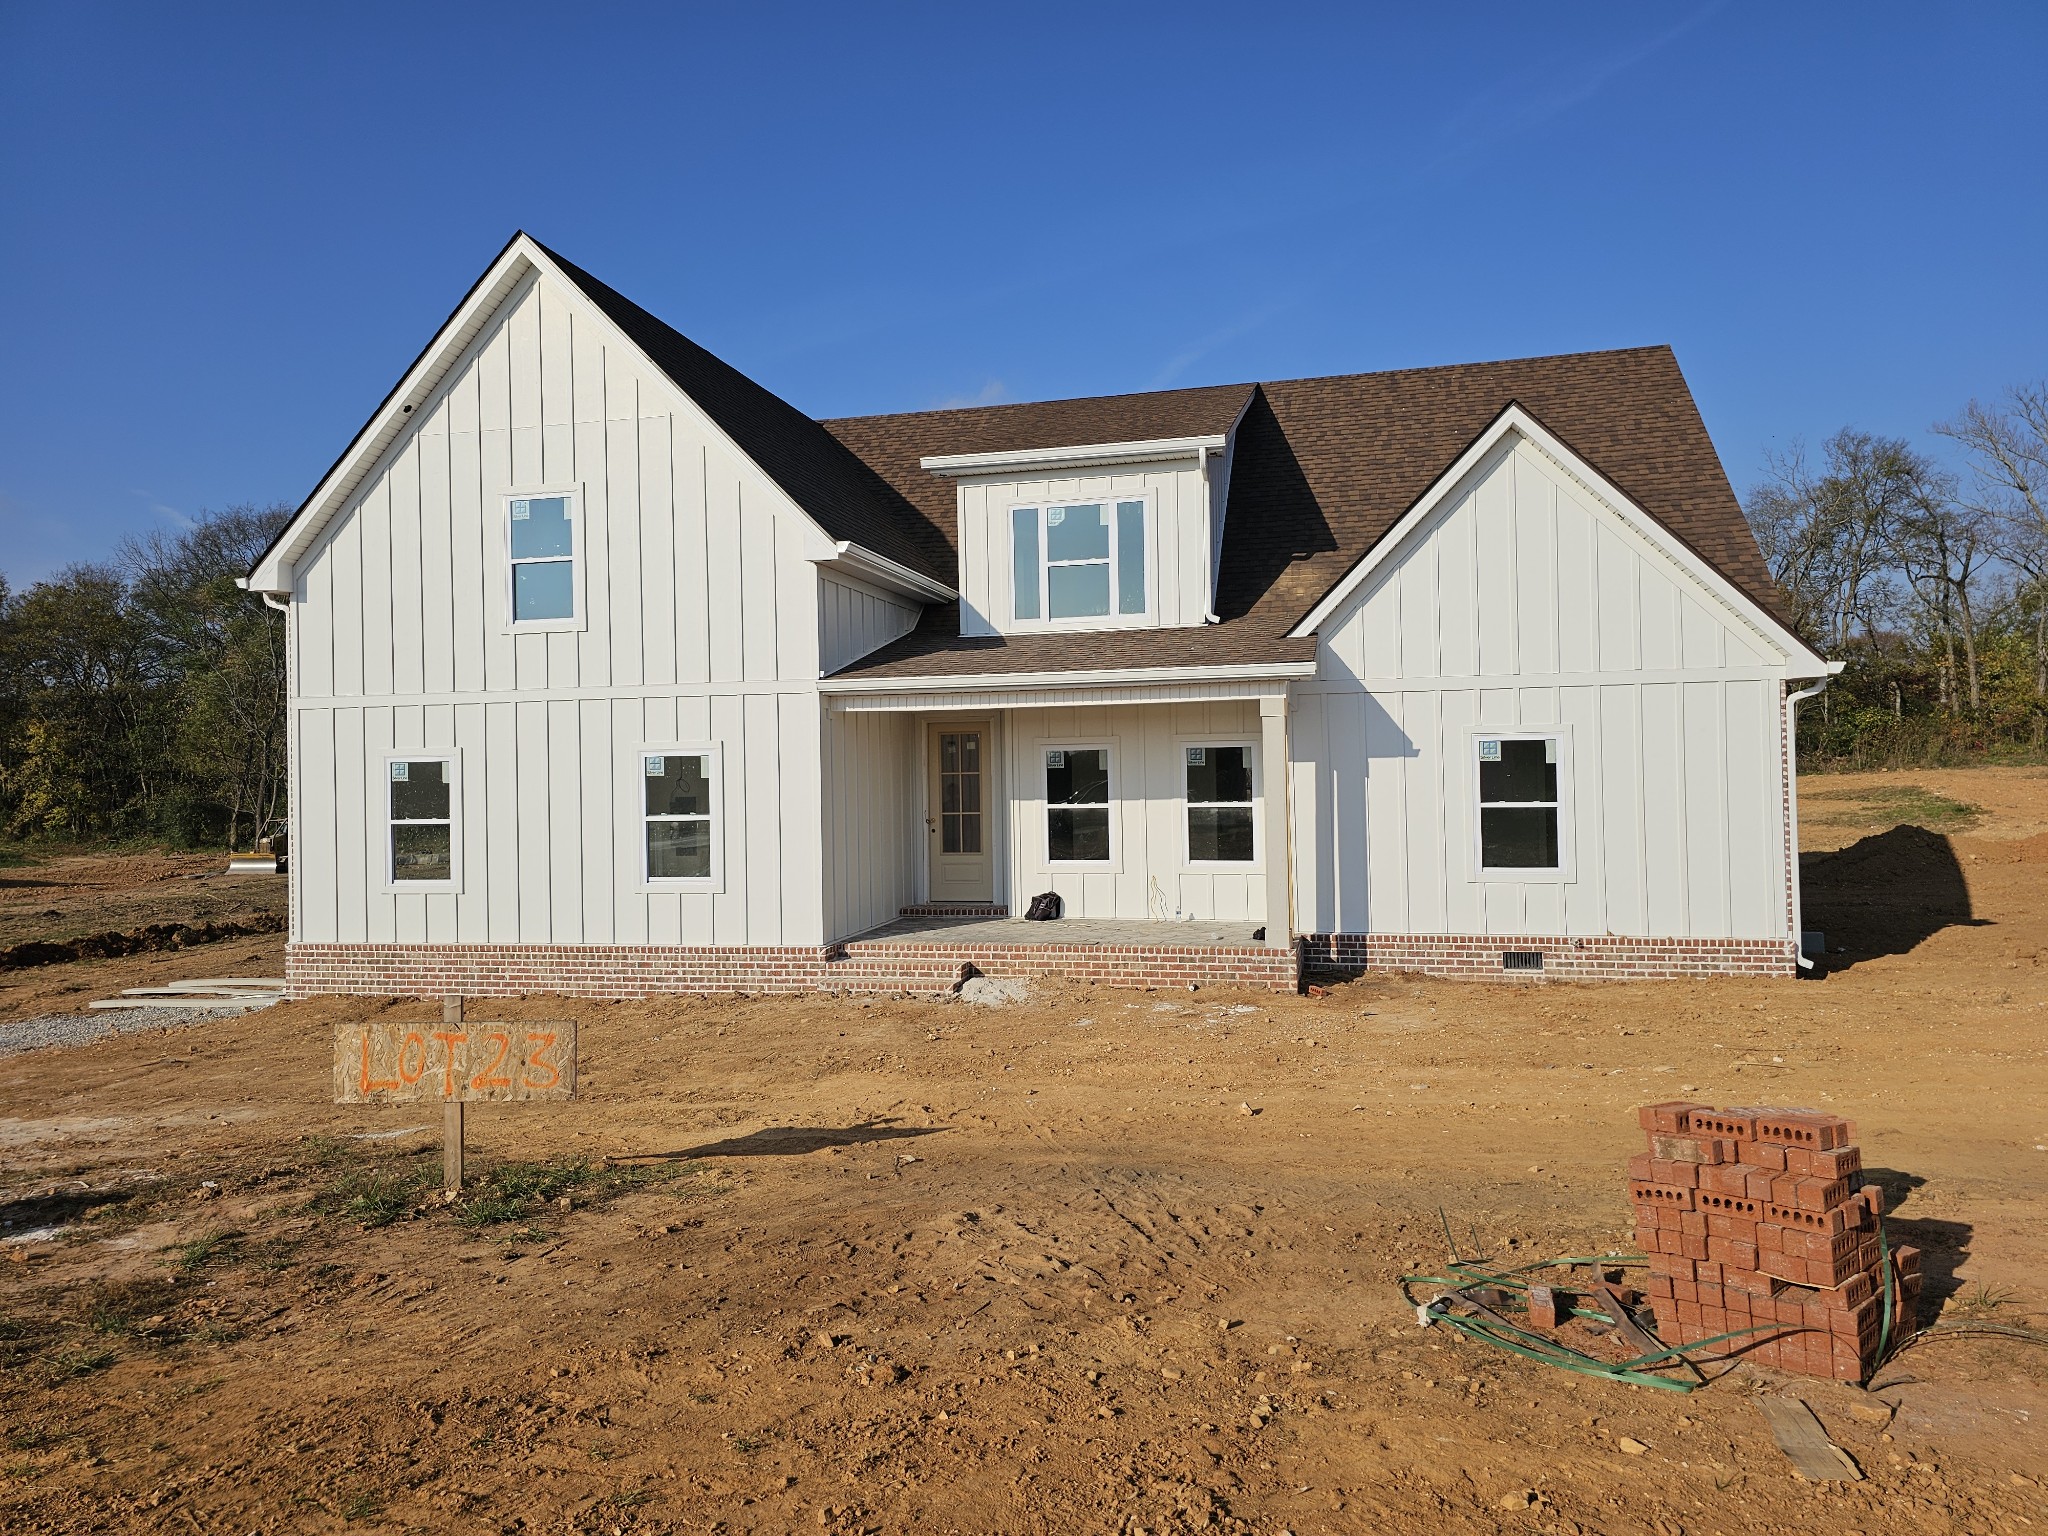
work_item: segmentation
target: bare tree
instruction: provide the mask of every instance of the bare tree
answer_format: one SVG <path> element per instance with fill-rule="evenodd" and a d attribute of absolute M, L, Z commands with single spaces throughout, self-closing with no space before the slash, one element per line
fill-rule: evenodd
<path fill-rule="evenodd" d="M 2038 382 L 2009 388 L 2001 403 L 1988 406 L 1973 399 L 1955 420 L 1937 424 L 1933 430 L 1959 444 L 1970 458 L 1970 508 L 1979 515 L 1998 556 L 2026 578 L 2021 590 L 2022 605 L 2032 619 L 2035 696 L 2048 697 L 2048 504 L 2048 383 Z"/>

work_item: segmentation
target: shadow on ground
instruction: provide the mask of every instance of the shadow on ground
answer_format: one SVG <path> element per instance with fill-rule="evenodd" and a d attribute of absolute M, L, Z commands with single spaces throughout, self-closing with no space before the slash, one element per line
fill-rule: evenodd
<path fill-rule="evenodd" d="M 842 1128 L 816 1127 L 769 1127 L 741 1136 L 668 1153 L 644 1154 L 646 1158 L 682 1160 L 711 1157 L 776 1156 L 801 1155 L 828 1148 L 921 1137 L 943 1131 L 946 1127 L 899 1126 L 885 1119 Z"/>
<path fill-rule="evenodd" d="M 1907 953 L 1938 932 L 1953 926 L 1989 926 L 1988 920 L 1975 917 L 1964 872 L 1949 838 L 1915 825 L 1901 825 L 1833 852 L 1801 855 L 1801 879 L 1804 927 L 1826 934 L 1828 970 L 1843 970 L 1868 959 Z"/>

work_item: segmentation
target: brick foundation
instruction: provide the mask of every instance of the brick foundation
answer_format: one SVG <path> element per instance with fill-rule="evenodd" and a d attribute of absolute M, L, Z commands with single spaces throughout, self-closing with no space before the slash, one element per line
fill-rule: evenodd
<path fill-rule="evenodd" d="M 878 941 L 839 945 L 740 948 L 644 946 L 288 944 L 285 971 L 292 997 L 324 994 L 493 997 L 542 993 L 612 999 L 664 994 L 789 994 L 815 991 L 936 994 L 952 989 L 964 963 L 992 976 L 1049 976 L 1133 988 L 1228 984 L 1282 992 L 1297 988 L 1295 952 L 1257 947 L 911 944 Z"/>
<path fill-rule="evenodd" d="M 1705 939 L 1598 936 L 1315 934 L 1304 936 L 1304 968 L 1310 973 L 1355 973 L 1370 970 L 1402 970 L 1457 978 L 1523 981 L 1550 979 L 1645 979 L 1732 975 L 1790 977 L 1796 970 L 1795 946 L 1787 940 Z M 1543 955 L 1542 970 L 1503 970 L 1504 952 L 1532 952 Z"/>

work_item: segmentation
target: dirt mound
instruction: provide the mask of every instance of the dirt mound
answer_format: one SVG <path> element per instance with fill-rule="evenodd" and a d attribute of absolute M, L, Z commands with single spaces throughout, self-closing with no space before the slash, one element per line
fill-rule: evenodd
<path fill-rule="evenodd" d="M 122 932 L 105 932 L 62 941 L 30 941 L 0 951 L 0 972 L 89 959 L 101 959 L 182 949 L 229 939 L 281 932 L 286 926 L 282 914 L 261 911 L 244 920 L 202 924 L 160 923 Z"/>

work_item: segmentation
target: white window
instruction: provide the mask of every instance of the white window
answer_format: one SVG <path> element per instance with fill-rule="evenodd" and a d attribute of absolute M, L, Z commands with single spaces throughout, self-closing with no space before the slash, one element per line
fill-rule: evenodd
<path fill-rule="evenodd" d="M 565 490 L 514 495 L 506 499 L 509 615 L 514 627 L 561 627 L 575 623 L 580 617 L 576 537 L 577 495 Z"/>
<path fill-rule="evenodd" d="M 423 752 L 390 755 L 386 759 L 386 881 L 395 889 L 453 889 L 458 881 L 459 800 L 455 755 Z"/>
<path fill-rule="evenodd" d="M 1202 743 L 1183 746 L 1183 765 L 1187 861 L 1192 864 L 1247 865 L 1256 859 L 1253 767 L 1256 749 L 1248 743 Z"/>
<path fill-rule="evenodd" d="M 1112 860 L 1111 795 L 1111 754 L 1107 746 L 1049 747 L 1044 752 L 1047 863 L 1090 865 L 1106 864 Z"/>
<path fill-rule="evenodd" d="M 643 873 L 647 885 L 712 888 L 721 876 L 718 818 L 720 753 L 714 747 L 645 747 L 640 754 Z"/>
<path fill-rule="evenodd" d="M 1561 818 L 1561 737 L 1556 734 L 1477 734 L 1474 736 L 1478 798 L 1478 859 L 1481 872 L 1562 873 L 1564 845 Z"/>
<path fill-rule="evenodd" d="M 1096 502 L 1022 506 L 1012 508 L 1013 617 L 1020 621 L 1064 621 L 1121 615 L 1143 615 L 1148 609 L 1146 546 L 1147 502 L 1143 497 Z"/>

